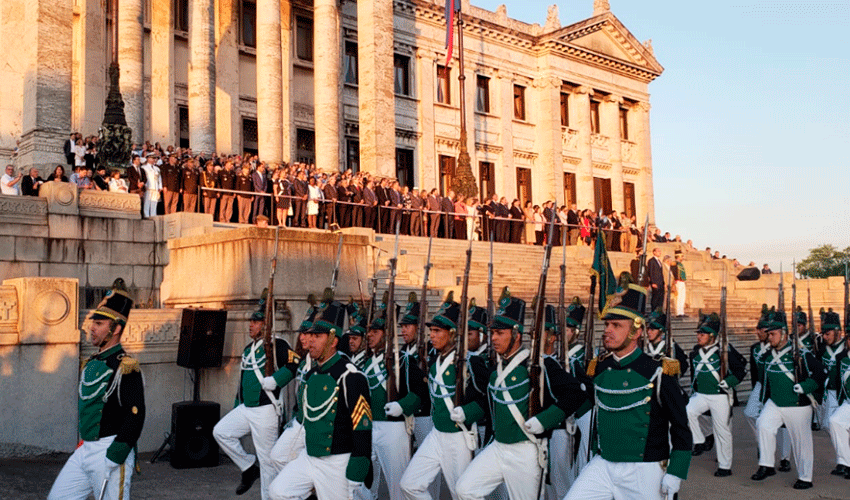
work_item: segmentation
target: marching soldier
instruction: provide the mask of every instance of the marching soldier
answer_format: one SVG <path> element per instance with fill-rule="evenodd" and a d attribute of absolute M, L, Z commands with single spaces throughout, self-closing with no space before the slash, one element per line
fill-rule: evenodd
<path fill-rule="evenodd" d="M 840 385 L 838 377 L 838 356 L 846 350 L 839 317 L 831 308 L 826 312 L 822 308 L 820 312 L 821 324 L 821 334 L 822 338 L 821 349 L 818 355 L 826 373 L 825 391 L 822 404 L 817 408 L 818 414 L 817 421 L 827 427 L 830 416 L 838 407 L 837 390 Z"/>
<path fill-rule="evenodd" d="M 314 365 L 307 374 L 300 394 L 306 440 L 306 447 L 302 449 L 297 458 L 285 467 L 269 488 L 269 495 L 272 500 L 301 500 L 308 497 L 314 489 L 318 500 L 349 500 L 367 479 L 370 467 L 372 428 L 369 388 L 365 377 L 354 365 L 338 352 L 345 316 L 345 307 L 337 301 L 322 303 L 316 318 L 309 330 L 303 334 L 304 344 Z"/>
<path fill-rule="evenodd" d="M 543 399 L 541 412 L 534 416 L 528 415 L 530 388 L 529 367 L 529 350 L 522 347 L 522 337 L 525 312 L 525 301 L 511 296 L 506 286 L 500 298 L 497 313 L 491 323 L 493 347 L 499 355 L 499 360 L 491 372 L 488 387 L 488 395 L 494 438 L 473 460 L 457 482 L 456 493 L 460 500 L 482 499 L 504 482 L 510 499 L 519 500 L 530 500 L 538 498 L 540 494 L 546 457 L 546 440 L 554 429 L 567 417 L 575 413 L 585 399 L 579 382 L 563 370 L 551 359 L 545 359 Z M 452 409 L 451 420 L 469 425 L 478 420 L 486 410 L 478 401 Z"/>
<path fill-rule="evenodd" d="M 751 478 L 757 482 L 775 474 L 774 463 L 777 430 L 784 424 L 787 428 L 790 436 L 798 474 L 794 489 L 807 489 L 812 487 L 813 461 L 812 435 L 810 426 L 815 393 L 824 380 L 823 366 L 810 351 L 801 348 L 799 366 L 796 366 L 791 339 L 788 334 L 785 313 L 778 311 L 770 311 L 767 317 L 766 328 L 771 349 L 761 357 L 764 367 L 762 374 L 760 399 L 764 405 L 757 422 L 759 437 L 759 468 Z M 795 367 L 800 375 L 795 376 Z"/>
<path fill-rule="evenodd" d="M 473 297 L 470 301 L 468 316 L 468 345 L 469 349 L 468 356 L 476 356 L 481 357 L 489 371 L 488 346 L 486 339 L 487 331 L 486 325 L 488 321 L 487 310 L 476 305 L 476 301 Z M 485 392 L 483 389 L 478 392 Z M 479 390 L 484 388 L 475 388 Z"/>
<path fill-rule="evenodd" d="M 644 328 L 643 311 L 646 300 L 646 290 L 632 283 L 625 283 L 621 290 L 610 297 L 602 314 L 605 328 L 602 341 L 607 353 L 594 359 L 587 368 L 588 376 L 593 377 L 594 411 L 593 448 L 598 454 L 586 465 L 564 500 L 608 500 L 613 498 L 670 499 L 679 491 L 682 481 L 686 479 L 691 457 L 690 453 L 692 442 L 685 409 L 687 400 L 675 376 L 675 363 L 667 359 L 656 361 L 642 351 L 636 343 Z"/>
<path fill-rule="evenodd" d="M 367 318 L 362 316 L 358 310 L 349 318 L 350 322 L 350 326 L 346 333 L 348 337 L 350 358 L 352 363 L 361 371 L 365 370 L 365 366 L 368 359 L 365 336 L 368 327 Z"/>
<path fill-rule="evenodd" d="M 453 497 L 456 498 L 455 486 L 459 477 L 469 465 L 478 440 L 475 422 L 468 424 L 455 422 L 450 417 L 454 406 L 457 384 L 457 355 L 460 305 L 452 299 L 451 293 L 429 324 L 431 343 L 437 354 L 429 364 L 428 384 L 431 402 L 432 429 L 421 443 L 401 479 L 401 488 L 407 500 L 425 500 L 436 498 L 429 491 L 429 485 L 439 482 L 441 470 Z M 467 356 L 466 360 L 469 377 L 465 387 L 464 403 L 475 401 L 482 407 L 486 406 L 486 386 L 489 373 L 481 356 Z"/>
<path fill-rule="evenodd" d="M 731 344 L 728 345 L 728 372 L 725 378 L 721 379 L 720 374 L 721 362 L 720 343 L 717 338 L 721 327 L 720 317 L 713 312 L 710 316 L 703 316 L 697 330 L 697 343 L 690 355 L 692 378 L 692 394 L 687 406 L 687 416 L 694 443 L 693 456 L 701 455 L 705 450 L 705 440 L 698 419 L 705 411 L 710 411 L 713 430 L 717 440 L 717 452 L 718 469 L 714 472 L 714 477 L 726 477 L 731 475 L 733 448 L 731 428 L 731 410 L 734 398 L 733 390 L 746 375 L 745 360 Z"/>
<path fill-rule="evenodd" d="M 372 354 L 366 365 L 364 372 L 368 381 L 371 398 L 373 427 L 372 438 L 372 455 L 388 486 L 391 500 L 400 500 L 402 496 L 400 481 L 411 457 L 409 424 L 427 392 L 424 376 L 415 363 L 398 363 L 400 373 L 396 373 L 398 401 L 387 401 L 387 386 L 388 372 L 385 364 L 386 330 L 386 310 L 389 298 L 385 292 L 384 301 L 380 306 L 380 312 L 369 327 L 367 335 L 368 346 Z M 377 499 L 377 487 L 379 483 L 377 476 L 373 486 L 372 497 Z M 390 307 L 396 306 L 390 302 Z"/>
<path fill-rule="evenodd" d="M 750 346 L 750 358 L 749 365 L 751 378 L 753 385 L 744 412 L 747 421 L 755 434 L 756 442 L 758 442 L 758 430 L 756 424 L 757 419 L 763 407 L 760 400 L 762 373 L 764 369 L 763 355 L 769 351 L 770 345 L 767 340 L 766 328 L 768 312 L 767 305 L 763 304 L 762 313 L 757 323 L 756 332 L 758 341 Z M 778 432 L 777 441 L 781 456 L 779 471 L 786 472 L 791 471 L 790 462 L 791 444 L 787 429 L 783 426 Z"/>
<path fill-rule="evenodd" d="M 235 490 L 238 495 L 245 493 L 257 479 L 261 479 L 261 495 L 264 500 L 268 497 L 268 486 L 278 473 L 270 454 L 278 436 L 279 397 L 281 388 L 291 381 L 296 375 L 300 358 L 284 339 L 275 338 L 274 351 L 278 369 L 272 376 L 264 376 L 267 356 L 263 342 L 263 333 L 265 318 L 263 299 L 258 310 L 251 315 L 249 326 L 249 334 L 251 341 L 243 350 L 241 362 L 240 379 L 234 408 L 215 425 L 212 434 L 222 449 L 242 471 L 240 483 Z M 247 453 L 239 440 L 250 432 L 257 456 Z"/>
<path fill-rule="evenodd" d="M 655 310 L 646 318 L 647 340 L 645 350 L 646 354 L 658 361 L 666 356 L 666 335 L 668 335 L 666 324 L 668 316 L 659 310 Z M 672 340 L 672 359 L 678 361 L 680 370 L 679 377 L 684 376 L 689 368 L 689 358 L 676 342 Z"/>
<path fill-rule="evenodd" d="M 578 297 L 574 297 L 572 301 L 567 308 L 565 321 L 566 329 L 563 341 L 567 342 L 567 356 L 569 360 L 569 370 L 585 387 L 586 393 L 592 386 L 592 380 L 587 376 L 585 366 L 586 362 L 585 345 L 577 340 L 583 323 L 586 310 Z M 591 412 L 593 405 L 591 396 L 588 392 L 588 398 L 576 412 L 574 433 L 578 436 L 578 447 L 577 452 L 573 452 L 575 456 L 571 473 L 571 484 L 589 461 L 589 455 L 591 420 Z M 563 494 L 558 497 L 563 499 Z"/>
<path fill-rule="evenodd" d="M 837 368 L 834 373 L 838 406 L 828 421 L 828 428 L 833 445 L 836 451 L 837 465 L 832 474 L 839 475 L 843 472 L 845 479 L 850 479 L 850 353 L 850 328 L 848 328 L 844 340 L 844 349 L 837 357 Z"/>
<path fill-rule="evenodd" d="M 798 305 L 796 314 L 797 328 L 796 337 L 800 343 L 801 346 L 813 353 L 815 352 L 814 343 L 815 345 L 815 332 L 808 331 L 807 326 L 807 317 L 806 313 L 802 311 L 802 307 Z"/>
<path fill-rule="evenodd" d="M 114 500 L 129 500 L 131 479 L 136 459 L 136 444 L 143 427 L 145 416 L 145 406 L 143 380 L 138 361 L 126 354 L 120 342 L 134 302 L 128 295 L 123 280 L 119 278 L 92 314 L 89 332 L 91 344 L 99 350 L 83 364 L 79 385 L 78 419 L 81 443 L 63 466 L 48 495 L 48 500 L 59 500 L 71 498 L 87 498 L 90 493 L 97 497 L 106 489 L 102 498 Z"/>

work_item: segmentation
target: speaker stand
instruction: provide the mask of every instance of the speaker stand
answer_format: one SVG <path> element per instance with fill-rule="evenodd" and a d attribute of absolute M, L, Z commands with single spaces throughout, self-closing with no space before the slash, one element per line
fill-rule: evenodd
<path fill-rule="evenodd" d="M 193 402 L 197 404 L 200 402 L 200 368 L 193 368 L 194 373 L 193 380 Z M 155 463 L 166 449 L 167 447 L 170 453 L 171 447 L 171 443 L 172 433 L 167 433 L 163 442 L 156 452 L 152 457 L 150 461 L 151 464 Z"/>
<path fill-rule="evenodd" d="M 161 454 L 168 448 L 170 453 L 171 447 L 171 440 L 172 434 L 167 432 L 163 442 L 156 452 L 151 458 L 149 463 L 153 464 L 157 461 Z"/>

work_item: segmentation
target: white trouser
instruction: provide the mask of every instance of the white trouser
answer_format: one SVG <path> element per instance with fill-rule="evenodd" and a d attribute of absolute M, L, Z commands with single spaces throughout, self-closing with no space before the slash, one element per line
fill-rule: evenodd
<path fill-rule="evenodd" d="M 718 467 L 724 469 L 731 469 L 733 454 L 733 446 L 731 429 L 730 408 L 728 396 L 724 394 L 711 395 L 698 393 L 694 393 L 691 397 L 686 408 L 690 430 L 691 430 L 694 444 L 704 444 L 705 438 L 698 419 L 707 409 L 711 414 L 713 431 L 715 438 Z"/>
<path fill-rule="evenodd" d="M 813 471 L 813 445 L 811 428 L 812 406 L 798 407 L 779 407 L 771 400 L 767 400 L 757 422 L 759 437 L 759 466 L 774 467 L 774 457 L 776 445 L 776 437 L 778 429 L 784 424 L 788 430 L 791 440 L 799 480 L 811 482 Z"/>
<path fill-rule="evenodd" d="M 410 461 L 410 442 L 404 422 L 378 421 L 373 421 L 372 438 L 372 446 L 374 477 L 371 497 L 376 499 L 379 487 L 378 470 L 385 481 L 389 492 L 390 500 L 402 500 L 402 493 L 400 485 L 402 476 Z"/>
<path fill-rule="evenodd" d="M 835 390 L 826 390 L 824 396 L 822 404 L 817 407 L 817 420 L 823 430 L 828 430 L 829 420 L 838 407 L 837 394 Z"/>
<path fill-rule="evenodd" d="M 433 429 L 425 439 L 409 463 L 402 477 L 400 486 L 405 500 L 428 500 L 439 497 L 432 496 L 429 485 L 439 484 L 441 470 L 445 478 L 453 499 L 458 499 L 454 489 L 459 478 L 472 460 L 472 453 L 466 445 L 465 438 L 462 432 L 446 433 Z"/>
<path fill-rule="evenodd" d="M 764 404 L 759 401 L 759 396 L 761 392 L 761 382 L 756 382 L 751 391 L 744 411 L 745 419 L 750 426 L 755 436 L 756 443 L 758 443 L 758 431 L 756 423 Z M 781 460 L 789 460 L 791 452 L 791 442 L 786 428 L 783 427 L 779 429 L 777 436 L 777 444 L 780 454 Z"/>
<path fill-rule="evenodd" d="M 152 199 L 151 193 L 149 190 L 145 190 L 143 197 L 143 205 L 145 217 L 151 217 L 157 215 L 157 205 L 159 200 L 157 196 L 156 200 Z"/>
<path fill-rule="evenodd" d="M 480 500 L 504 483 L 511 500 L 537 500 L 542 471 L 538 464 L 538 452 L 537 445 L 529 441 L 524 441 L 512 444 L 503 444 L 495 440 L 475 457 L 457 482 L 456 491 L 458 498 L 462 500 Z"/>
<path fill-rule="evenodd" d="M 546 498 L 550 500 L 559 500 L 563 499 L 575 479 L 574 475 L 576 468 L 571 462 L 574 435 L 570 435 L 565 429 L 554 429 L 549 442 L 549 466 L 550 484 L 545 485 L 547 493 Z"/>
<path fill-rule="evenodd" d="M 270 457 L 276 470 L 280 471 L 290 462 L 297 458 L 301 450 L 305 448 L 306 444 L 305 434 L 303 425 L 293 418 L 282 434 L 275 443 L 270 453 Z"/>
<path fill-rule="evenodd" d="M 576 420 L 576 424 L 581 434 L 579 443 L 578 456 L 576 457 L 574 478 L 578 476 L 589 461 L 589 454 L 591 427 L 591 421 L 592 411 L 589 411 Z"/>
<path fill-rule="evenodd" d="M 101 490 L 105 475 L 106 450 L 114 440 L 116 436 L 108 436 L 95 441 L 86 441 L 76 449 L 62 468 L 49 493 L 48 500 L 86 500 L 91 494 L 97 499 Z M 124 463 L 110 474 L 104 499 L 115 500 L 130 500 L 130 484 L 135 462 L 135 453 L 131 451 Z"/>
<path fill-rule="evenodd" d="M 256 407 L 250 407 L 240 404 L 221 419 L 215 426 L 213 430 L 213 435 L 219 445 L 241 471 L 245 471 L 255 463 L 255 456 L 247 453 L 240 442 L 240 438 L 250 433 L 257 454 L 261 475 L 261 491 L 263 500 L 267 499 L 267 487 L 279 472 L 269 455 L 277 437 L 277 415 L 273 405 L 269 404 Z"/>
<path fill-rule="evenodd" d="M 346 477 L 346 471 L 350 457 L 349 453 L 332 455 L 321 457 L 312 457 L 308 455 L 306 449 L 302 449 L 297 458 L 287 465 L 269 487 L 269 498 L 273 500 L 305 500 L 314 489 L 319 500 L 350 500 L 348 481 Z"/>
<path fill-rule="evenodd" d="M 829 419 L 829 431 L 832 442 L 836 452 L 837 464 L 850 466 L 850 431 L 850 402 L 846 401 L 834 411 Z"/>
<path fill-rule="evenodd" d="M 659 462 L 610 462 L 599 456 L 595 456 L 584 469 L 563 500 L 662 500 L 660 489 L 661 481 L 665 473 Z"/>
<path fill-rule="evenodd" d="M 680 316 L 685 314 L 686 289 L 686 285 L 684 281 L 678 281 L 675 283 L 676 293 L 676 298 L 675 305 L 676 315 Z"/>
<path fill-rule="evenodd" d="M 503 482 L 492 492 L 485 497 L 488 500 L 508 500 L 508 494 Z M 485 426 L 478 426 L 479 440 L 479 446 L 474 453 L 472 457 L 478 456 L 483 450 L 486 444 L 485 440 L 486 428 Z"/>
<path fill-rule="evenodd" d="M 414 432 L 415 443 L 417 448 L 422 446 L 425 441 L 434 427 L 431 416 L 425 416 L 423 417 L 415 417 Z M 429 498 L 440 499 L 441 480 L 438 473 L 428 489 L 430 496 Z"/>

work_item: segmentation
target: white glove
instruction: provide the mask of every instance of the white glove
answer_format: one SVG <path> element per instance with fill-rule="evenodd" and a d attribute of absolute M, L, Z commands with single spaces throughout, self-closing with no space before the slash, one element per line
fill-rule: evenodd
<path fill-rule="evenodd" d="M 527 431 L 532 434 L 541 434 L 545 431 L 543 426 L 537 417 L 533 417 L 525 421 L 524 426 Z"/>
<path fill-rule="evenodd" d="M 801 395 L 805 393 L 804 389 L 802 388 L 801 384 L 798 383 L 793 386 L 793 391 L 796 393 Z"/>
<path fill-rule="evenodd" d="M 274 391 L 278 386 L 276 381 L 273 376 L 269 376 L 262 379 L 262 388 L 266 391 Z"/>
<path fill-rule="evenodd" d="M 456 407 L 452 409 L 450 415 L 450 419 L 457 423 L 463 423 L 466 421 L 465 410 L 461 407 Z"/>
<path fill-rule="evenodd" d="M 668 473 L 663 476 L 661 483 L 661 492 L 667 499 L 671 499 L 679 490 L 681 486 L 681 479 L 675 476 Z"/>
<path fill-rule="evenodd" d="M 349 480 L 348 481 L 348 500 L 354 500 L 355 496 L 354 497 L 355 493 L 363 484 L 362 482 L 356 482 Z"/>
<path fill-rule="evenodd" d="M 727 382 L 726 380 L 722 380 L 718 382 L 718 388 L 724 391 L 729 391 L 730 387 Z"/>
<path fill-rule="evenodd" d="M 120 464 L 114 462 L 107 457 L 105 457 L 104 466 L 104 479 L 108 479 L 114 471 L 120 467 Z"/>
<path fill-rule="evenodd" d="M 402 416 L 403 412 L 402 408 L 399 403 L 395 402 L 389 402 L 384 407 L 385 414 L 389 417 L 398 417 Z"/>

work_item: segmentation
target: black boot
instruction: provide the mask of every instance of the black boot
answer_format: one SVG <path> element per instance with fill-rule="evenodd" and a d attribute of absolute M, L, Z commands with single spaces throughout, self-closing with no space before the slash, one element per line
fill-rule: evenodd
<path fill-rule="evenodd" d="M 790 461 L 787 459 L 783 459 L 780 461 L 780 465 L 778 469 L 781 472 L 788 472 L 791 470 Z"/>
<path fill-rule="evenodd" d="M 717 477 L 727 477 L 732 475 L 731 469 L 727 469 L 719 468 L 715 471 L 714 476 Z"/>
<path fill-rule="evenodd" d="M 709 451 L 713 448 L 715 441 L 713 434 L 712 434 L 705 437 L 704 446 L 704 451 Z"/>
<path fill-rule="evenodd" d="M 695 456 L 699 456 L 702 454 L 706 451 L 704 443 L 698 443 L 694 445 L 692 452 L 692 456 L 697 457 Z"/>
<path fill-rule="evenodd" d="M 813 483 L 808 481 L 805 481 L 798 479 L 793 486 L 793 488 L 799 490 L 808 489 L 813 487 Z"/>
<path fill-rule="evenodd" d="M 750 478 L 755 481 L 759 481 L 763 480 L 768 477 L 776 474 L 775 468 L 771 467 L 759 466 L 758 470 Z"/>
<path fill-rule="evenodd" d="M 252 486 L 255 481 L 260 477 L 260 470 L 258 465 L 255 462 L 250 468 L 242 472 L 241 477 L 241 481 L 236 490 L 236 495 L 241 495 L 248 491 Z"/>
<path fill-rule="evenodd" d="M 831 472 L 832 475 L 843 476 L 847 474 L 848 470 L 848 468 L 842 464 L 838 464 Z"/>

